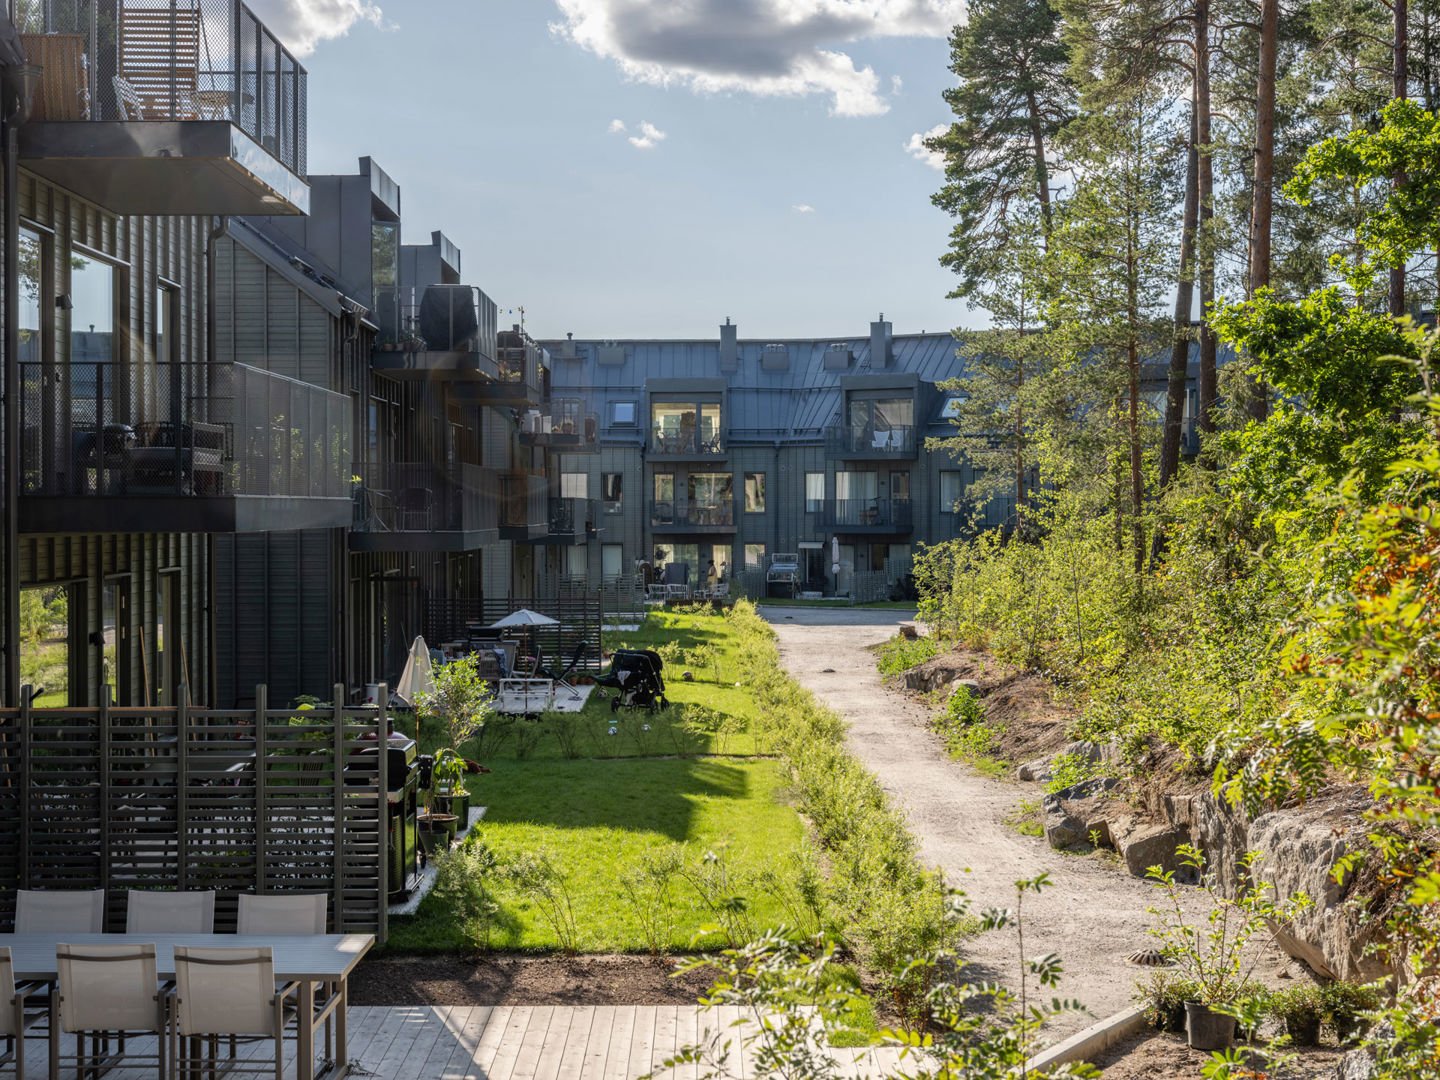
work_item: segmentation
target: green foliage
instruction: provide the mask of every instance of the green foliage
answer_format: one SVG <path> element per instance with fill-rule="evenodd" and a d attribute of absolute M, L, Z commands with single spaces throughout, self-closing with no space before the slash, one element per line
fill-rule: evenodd
<path fill-rule="evenodd" d="M 581 942 L 569 878 L 551 852 L 543 850 L 521 853 L 513 857 L 503 868 L 507 878 L 523 897 L 537 908 L 553 933 L 561 951 L 571 955 L 579 952 Z"/>
<path fill-rule="evenodd" d="M 471 842 L 452 850 L 440 853 L 436 858 L 436 878 L 429 897 L 431 903 L 443 906 L 458 923 L 467 937 L 486 949 L 490 948 L 492 928 L 501 910 L 492 889 L 500 864 L 494 852 L 482 843 Z"/>
<path fill-rule="evenodd" d="M 445 725 L 449 739 L 448 746 L 456 749 L 479 733 L 492 713 L 494 696 L 487 682 L 478 673 L 478 659 L 472 655 L 433 668 L 434 691 L 420 694 L 416 702 L 417 710 L 422 719 L 437 719 Z"/>
<path fill-rule="evenodd" d="M 1102 774 L 1096 762 L 1087 757 L 1067 752 L 1056 755 L 1051 761 L 1052 779 L 1046 783 L 1046 792 L 1051 793 L 1059 792 Z"/>
<path fill-rule="evenodd" d="M 912 639 L 897 635 L 881 644 L 877 650 L 879 670 L 884 677 L 893 678 L 935 657 L 941 651 L 938 644 L 931 636 L 920 636 Z"/>
<path fill-rule="evenodd" d="M 643 934 L 647 951 L 655 956 L 669 950 L 674 931 L 674 917 L 671 892 L 675 881 L 683 866 L 683 853 L 677 845 L 644 853 L 638 865 L 622 873 L 619 879 L 623 896 Z"/>

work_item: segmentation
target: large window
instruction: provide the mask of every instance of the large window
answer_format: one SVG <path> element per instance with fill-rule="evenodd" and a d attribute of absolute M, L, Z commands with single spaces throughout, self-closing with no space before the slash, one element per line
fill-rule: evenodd
<path fill-rule="evenodd" d="M 675 454 L 722 453 L 719 403 L 688 402 L 654 402 L 651 408 L 652 448 L 654 452 Z"/>
<path fill-rule="evenodd" d="M 908 397 L 884 397 L 858 396 L 852 394 L 848 401 L 847 415 L 848 439 L 852 450 L 908 450 L 914 448 L 914 427 L 913 400 Z"/>
<path fill-rule="evenodd" d="M 745 565 L 747 569 L 763 569 L 765 564 L 766 548 L 763 543 L 746 543 L 744 549 Z"/>
<path fill-rule="evenodd" d="M 764 473 L 746 473 L 744 482 L 745 508 L 745 513 L 764 513 L 766 508 L 765 499 L 765 481 L 766 477 Z"/>
<path fill-rule="evenodd" d="M 601 545 L 602 579 L 606 582 L 612 582 L 624 575 L 623 544 L 607 543 Z"/>
<path fill-rule="evenodd" d="M 700 507 L 715 509 L 729 508 L 733 495 L 733 484 L 732 475 L 728 473 L 693 473 L 687 477 L 687 498 L 692 508 Z"/>
<path fill-rule="evenodd" d="M 837 471 L 835 476 L 836 486 L 836 499 L 840 501 L 849 500 L 873 500 L 878 498 L 878 474 L 874 471 Z"/>
<path fill-rule="evenodd" d="M 809 513 L 817 513 L 822 512 L 825 498 L 826 477 L 824 472 L 806 472 L 805 477 L 805 510 Z"/>
<path fill-rule="evenodd" d="M 20 591 L 20 669 L 21 683 L 31 685 L 37 693 L 33 704 L 43 707 L 63 707 L 72 704 L 69 696 L 70 656 L 69 592 L 65 586 L 49 586 L 41 588 L 27 588 Z"/>
<path fill-rule="evenodd" d="M 561 474 L 560 493 L 562 498 L 588 499 L 588 474 L 581 472 L 567 472 Z"/>
<path fill-rule="evenodd" d="M 110 264 L 74 253 L 70 266 L 71 311 L 70 315 L 71 405 L 73 420 L 84 424 L 111 423 L 129 418 L 116 414 L 113 360 L 117 358 L 115 327 L 116 272 Z"/>
<path fill-rule="evenodd" d="M 910 498 L 910 473 L 906 471 L 898 471 L 890 473 L 890 496 L 893 501 L 900 502 L 908 502 Z"/>
<path fill-rule="evenodd" d="M 23 364 L 42 361 L 42 324 L 41 320 L 43 283 L 49 271 L 48 246 L 40 234 L 22 228 L 19 235 L 18 255 L 19 267 L 19 359 Z"/>
<path fill-rule="evenodd" d="M 940 513 L 954 513 L 959 511 L 959 505 L 964 496 L 963 473 L 958 470 L 944 470 L 939 473 L 939 487 Z"/>

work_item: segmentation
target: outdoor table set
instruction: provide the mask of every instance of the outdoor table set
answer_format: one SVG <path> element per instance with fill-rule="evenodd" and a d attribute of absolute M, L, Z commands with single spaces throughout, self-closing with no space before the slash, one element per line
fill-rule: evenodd
<path fill-rule="evenodd" d="M 104 891 L 18 891 L 15 933 L 0 934 L 0 1036 L 8 1044 L 0 1066 L 24 1080 L 26 1033 L 48 1037 L 50 1079 L 58 1080 L 63 1063 L 83 1080 L 113 1068 L 152 1067 L 159 1078 L 227 1073 L 284 1076 L 286 1035 L 294 1037 L 296 1080 L 337 1080 L 347 1073 L 347 982 L 352 971 L 374 943 L 372 934 L 324 934 L 328 896 L 321 894 L 240 895 L 236 934 L 213 933 L 214 892 L 130 892 L 126 933 L 102 933 Z M 236 1056 L 239 1041 L 271 1047 L 268 1056 Z M 67 1035 L 75 1035 L 74 1055 L 63 1054 Z M 228 1042 L 228 1056 L 220 1054 L 221 1039 Z M 322 1064 L 317 1071 L 317 1038 Z"/>

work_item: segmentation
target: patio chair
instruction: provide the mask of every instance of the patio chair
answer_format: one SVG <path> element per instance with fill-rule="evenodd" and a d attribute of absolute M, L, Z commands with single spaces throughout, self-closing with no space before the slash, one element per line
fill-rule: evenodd
<path fill-rule="evenodd" d="M 578 699 L 580 695 L 578 689 L 568 681 L 584 658 L 588 650 L 588 644 L 582 640 L 575 646 L 567 665 L 558 675 L 544 669 L 537 670 L 537 675 L 542 678 L 550 679 L 555 683 L 557 691 L 561 686 L 570 691 L 571 699 Z"/>
<path fill-rule="evenodd" d="M 127 897 L 127 916 L 126 933 L 133 934 L 190 933 L 214 933 L 215 895 L 213 891 L 182 892 L 129 890 Z"/>
<path fill-rule="evenodd" d="M 217 1041 L 222 1035 L 230 1040 L 230 1057 L 222 1072 L 272 1074 L 276 1080 L 282 1080 L 285 1054 L 283 1041 L 288 1021 L 299 1014 L 294 998 L 300 986 L 294 982 L 277 986 L 270 947 L 214 948 L 176 946 L 174 953 L 176 977 L 171 1053 L 177 1075 L 216 1075 Z M 235 1059 L 235 1045 L 238 1038 L 272 1041 L 273 1057 Z M 199 1050 L 208 1044 L 208 1052 L 203 1058 Z"/>
<path fill-rule="evenodd" d="M 104 931 L 105 890 L 50 890 L 42 891 L 21 889 L 16 892 L 15 933 L 100 933 Z"/>
<path fill-rule="evenodd" d="M 326 933 L 328 893 L 275 893 L 262 895 L 239 894 L 236 933 L 242 935 L 305 935 Z"/>
<path fill-rule="evenodd" d="M 155 944 L 83 945 L 57 944 L 58 993 L 52 997 L 52 1032 L 76 1035 L 76 1053 L 72 1056 L 62 1054 L 62 1037 L 52 1037 L 50 1047 L 51 1079 L 58 1080 L 61 1063 L 70 1061 L 80 1076 L 87 1072 L 98 1074 L 121 1062 L 154 1062 L 161 1077 L 166 1076 L 166 997 L 158 986 Z M 157 1046 L 153 1053 L 136 1050 L 127 1045 L 127 1036 L 154 1036 Z M 85 1053 L 85 1036 L 91 1039 L 90 1054 Z M 119 1041 L 112 1050 L 111 1036 Z"/>
<path fill-rule="evenodd" d="M 45 1012 L 38 1010 L 26 1011 L 25 987 L 16 987 L 11 952 L 8 947 L 0 947 L 0 1000 L 0 1036 L 5 1040 L 5 1051 L 0 1056 L 0 1068 L 12 1070 L 16 1080 L 25 1080 L 25 1037 L 27 1030 L 40 1024 L 45 1018 Z"/>

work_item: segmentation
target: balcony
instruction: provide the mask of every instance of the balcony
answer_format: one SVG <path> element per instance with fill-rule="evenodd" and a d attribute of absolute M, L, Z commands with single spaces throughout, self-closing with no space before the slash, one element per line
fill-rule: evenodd
<path fill-rule="evenodd" d="M 521 417 L 520 442 L 526 446 L 547 447 L 568 452 L 586 452 L 598 449 L 598 418 L 595 413 L 585 411 L 584 402 L 578 399 L 560 399 L 539 410 L 530 410 Z"/>
<path fill-rule="evenodd" d="M 129 365 L 107 362 L 65 365 L 21 364 L 21 465 L 20 526 L 23 532 L 236 532 L 341 527 L 351 523 L 351 406 L 347 396 L 241 364 L 174 363 Z"/>
<path fill-rule="evenodd" d="M 107 0 L 106 4 L 10 2 L 10 11 L 30 63 L 42 69 L 30 121 L 20 127 L 20 157 L 26 168 L 116 213 L 171 215 L 295 215 L 308 213 L 306 71 L 276 38 L 239 0 Z"/>
<path fill-rule="evenodd" d="M 391 288 L 378 291 L 375 314 L 380 330 L 372 356 L 372 367 L 397 379 L 486 384 L 501 378 L 497 358 L 497 307 L 483 291 L 473 286 L 432 285 L 420 290 Z"/>
<path fill-rule="evenodd" d="M 594 533 L 594 521 L 593 504 L 591 500 L 580 498 L 548 498 L 547 533 L 533 539 L 537 543 L 571 546 L 585 543 Z"/>
<path fill-rule="evenodd" d="M 724 441 L 718 432 L 713 433 L 691 430 L 654 427 L 651 432 L 648 448 L 649 457 L 673 460 L 689 460 L 706 461 L 724 458 L 726 452 Z"/>
<path fill-rule="evenodd" d="M 470 552 L 498 539 L 499 480 L 495 471 L 470 464 L 447 467 L 430 463 L 394 463 L 386 465 L 357 466 L 359 481 L 354 492 L 354 521 L 349 539 L 351 551 L 422 552 Z"/>
<path fill-rule="evenodd" d="M 712 534 L 731 533 L 735 531 L 733 501 L 693 502 L 684 499 L 672 501 L 654 501 L 650 503 L 650 520 L 653 531 L 669 534 Z"/>
<path fill-rule="evenodd" d="M 885 428 L 875 428 L 870 426 L 835 425 L 825 429 L 827 455 L 834 459 L 859 460 L 915 460 L 918 456 L 918 443 L 915 428 L 910 426 L 893 426 Z"/>
<path fill-rule="evenodd" d="M 548 353 L 538 347 L 528 335 L 517 327 L 507 331 L 500 331 L 497 336 L 495 377 L 454 384 L 450 388 L 452 398 L 462 402 L 494 407 L 525 409 L 539 405 L 549 394 Z"/>
<path fill-rule="evenodd" d="M 525 472 L 510 472 L 502 475 L 500 482 L 499 535 L 501 539 L 528 541 L 540 540 L 548 536 L 550 527 L 549 482 L 544 475 Z"/>
<path fill-rule="evenodd" d="M 899 500 L 870 498 L 866 499 L 834 499 L 825 501 L 824 525 L 841 533 L 856 534 L 878 534 L 899 535 L 911 532 L 913 527 L 912 503 L 907 499 Z"/>

